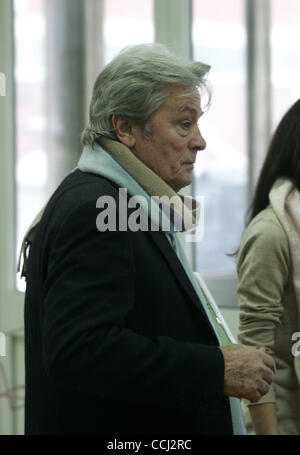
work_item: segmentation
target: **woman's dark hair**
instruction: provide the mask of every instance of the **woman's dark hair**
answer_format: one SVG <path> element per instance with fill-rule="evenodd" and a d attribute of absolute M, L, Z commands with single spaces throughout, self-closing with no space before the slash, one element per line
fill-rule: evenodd
<path fill-rule="evenodd" d="M 283 117 L 274 133 L 257 182 L 252 202 L 247 212 L 246 219 L 246 227 L 254 217 L 268 206 L 269 202 L 269 193 L 273 185 L 278 178 L 287 178 L 292 181 L 296 188 L 300 191 L 300 98 L 286 113 Z M 227 255 L 234 257 L 238 255 L 239 248 L 233 253 Z"/>
<path fill-rule="evenodd" d="M 247 226 L 257 214 L 268 206 L 269 202 L 269 193 L 273 185 L 278 178 L 289 178 L 300 192 L 300 98 L 286 113 L 280 122 L 273 136 L 264 162 L 259 176 L 251 206 L 248 211 Z"/>

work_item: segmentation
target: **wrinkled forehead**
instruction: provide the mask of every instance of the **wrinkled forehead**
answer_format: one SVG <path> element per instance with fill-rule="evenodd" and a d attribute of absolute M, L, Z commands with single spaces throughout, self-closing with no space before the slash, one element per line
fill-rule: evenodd
<path fill-rule="evenodd" d="M 199 103 L 200 107 L 202 113 L 206 112 L 210 106 L 212 94 L 211 86 L 208 81 L 204 81 L 200 87 L 181 87 L 173 88 L 170 93 L 173 92 L 173 94 L 183 98 L 189 98 L 194 100 Z"/>
<path fill-rule="evenodd" d="M 167 97 L 164 104 L 166 108 L 172 109 L 174 111 L 179 113 L 182 112 L 188 112 L 195 115 L 199 117 L 202 115 L 201 102 L 201 98 L 199 90 L 196 88 L 180 88 L 176 87 L 168 90 Z"/>

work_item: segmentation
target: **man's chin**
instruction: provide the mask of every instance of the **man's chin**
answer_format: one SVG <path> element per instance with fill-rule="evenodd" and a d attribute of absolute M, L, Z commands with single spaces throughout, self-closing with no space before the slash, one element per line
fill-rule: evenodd
<path fill-rule="evenodd" d="M 191 175 L 189 175 L 185 177 L 187 178 L 183 178 L 169 182 L 168 183 L 171 188 L 176 192 L 177 192 L 184 188 L 188 186 L 192 183 L 192 179 Z"/>

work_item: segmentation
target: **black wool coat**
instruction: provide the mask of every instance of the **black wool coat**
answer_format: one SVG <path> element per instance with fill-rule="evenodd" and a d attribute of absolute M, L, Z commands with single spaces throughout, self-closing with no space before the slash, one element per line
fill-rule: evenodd
<path fill-rule="evenodd" d="M 96 226 L 96 219 L 99 213 L 95 203 L 101 195 L 112 196 L 118 202 L 119 188 L 112 182 L 102 177 L 77 170 L 65 179 L 53 195 L 36 230 L 29 257 L 25 303 L 25 356 L 26 378 L 25 407 L 25 434 L 232 434 L 232 424 L 228 397 L 223 396 L 224 380 L 224 360 L 216 338 L 191 284 L 171 245 L 163 232 L 99 231 Z"/>

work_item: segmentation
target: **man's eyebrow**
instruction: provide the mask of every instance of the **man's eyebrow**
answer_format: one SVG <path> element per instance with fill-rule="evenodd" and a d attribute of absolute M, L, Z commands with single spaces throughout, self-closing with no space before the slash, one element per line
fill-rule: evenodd
<path fill-rule="evenodd" d="M 179 113 L 183 113 L 188 112 L 197 117 L 201 117 L 203 113 L 203 111 L 201 110 L 198 111 L 197 109 L 186 106 L 179 110 Z"/>

